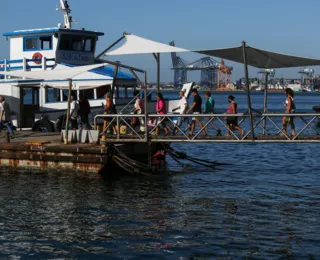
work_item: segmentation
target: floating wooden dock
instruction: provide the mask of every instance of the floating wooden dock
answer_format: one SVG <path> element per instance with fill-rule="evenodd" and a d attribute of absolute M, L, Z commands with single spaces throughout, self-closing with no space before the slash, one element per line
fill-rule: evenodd
<path fill-rule="evenodd" d="M 31 168 L 64 170 L 75 170 L 98 173 L 103 169 L 111 170 L 113 166 L 123 167 L 129 171 L 135 172 L 139 164 L 145 175 L 153 166 L 152 161 L 157 153 L 164 157 L 170 143 L 268 143 L 320 143 L 320 135 L 318 130 L 314 125 L 320 117 L 320 113 L 310 114 L 292 114 L 288 116 L 298 118 L 301 122 L 295 136 L 286 135 L 281 126 L 281 117 L 289 115 L 285 114 L 263 114 L 255 116 L 252 127 L 244 136 L 240 136 L 226 125 L 221 117 L 232 116 L 238 116 L 240 125 L 248 116 L 243 114 L 229 115 L 196 115 L 200 119 L 204 117 L 218 120 L 224 131 L 229 130 L 231 136 L 216 136 L 212 130 L 207 136 L 202 135 L 209 122 L 205 123 L 202 128 L 195 131 L 193 136 L 188 135 L 181 127 L 177 135 L 170 134 L 166 136 L 162 135 L 154 136 L 155 128 L 160 125 L 162 120 L 166 119 L 168 124 L 175 127 L 173 120 L 177 115 L 171 115 L 162 116 L 154 114 L 150 115 L 96 115 L 95 120 L 96 127 L 98 118 L 112 117 L 116 124 L 118 129 L 123 125 L 127 126 L 127 132 L 133 131 L 132 136 L 118 131 L 117 135 L 103 134 L 103 141 L 98 139 L 98 130 L 89 131 L 85 130 L 77 131 L 70 129 L 68 135 L 73 143 L 67 144 L 63 142 L 64 131 L 60 133 L 21 131 L 16 131 L 16 138 L 10 140 L 5 132 L 0 133 L 0 165 L 16 168 Z M 147 123 L 143 125 L 147 132 L 135 131 L 127 121 L 133 117 L 142 117 L 146 122 L 159 117 L 158 123 L 150 127 Z M 266 120 L 273 129 L 266 128 Z M 182 117 L 188 117 L 188 115 L 178 115 Z"/>
<path fill-rule="evenodd" d="M 28 168 L 51 169 L 59 170 L 63 169 L 70 170 L 77 170 L 96 173 L 100 171 L 107 162 L 108 158 L 108 148 L 102 145 L 92 144 L 80 144 L 80 143 L 64 145 L 61 141 L 61 134 L 59 133 L 16 131 L 14 139 L 10 139 L 10 143 L 6 143 L 6 133 L 2 132 L 0 136 L 0 164 L 3 166 L 7 166 L 15 168 Z"/>

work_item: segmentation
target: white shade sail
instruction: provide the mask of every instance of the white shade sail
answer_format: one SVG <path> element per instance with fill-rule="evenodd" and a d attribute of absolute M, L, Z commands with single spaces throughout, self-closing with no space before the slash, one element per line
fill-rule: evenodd
<path fill-rule="evenodd" d="M 109 51 L 104 54 L 108 56 L 115 55 L 136 54 L 161 53 L 180 52 L 190 52 L 190 50 L 184 49 L 154 41 L 144 38 L 131 34 L 126 34 L 125 37 L 125 43 L 121 46 L 114 50 Z"/>

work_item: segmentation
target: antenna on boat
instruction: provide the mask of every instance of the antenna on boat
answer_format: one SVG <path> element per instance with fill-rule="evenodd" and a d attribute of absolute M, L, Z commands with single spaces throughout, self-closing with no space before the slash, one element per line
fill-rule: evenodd
<path fill-rule="evenodd" d="M 71 29 L 72 27 L 72 22 L 73 22 L 71 14 L 71 10 L 67 0 L 60 0 L 60 8 L 58 7 L 55 9 L 62 11 L 64 15 L 64 27 L 67 29 Z"/>

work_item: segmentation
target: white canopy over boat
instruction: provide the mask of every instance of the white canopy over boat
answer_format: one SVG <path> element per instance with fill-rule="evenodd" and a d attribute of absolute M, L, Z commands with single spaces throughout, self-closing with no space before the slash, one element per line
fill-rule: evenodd
<path fill-rule="evenodd" d="M 97 87 L 105 85 L 109 85 L 113 84 L 114 77 L 109 75 L 114 74 L 114 70 L 108 67 L 106 67 L 107 63 L 101 63 L 92 65 L 71 67 L 67 65 L 58 64 L 51 70 L 23 71 L 9 71 L 1 73 L 1 74 L 13 77 L 22 78 L 18 80 L 11 78 L 5 81 L 9 82 L 10 81 L 16 85 L 21 85 L 38 83 L 43 86 L 47 86 L 60 89 L 69 89 L 69 79 L 72 79 L 72 89 L 76 90 L 81 89 L 88 89 Z M 129 76 L 129 74 L 119 71 L 118 74 L 119 78 L 115 80 L 119 84 L 133 84 L 133 77 Z M 31 81 L 30 79 L 35 79 Z"/>
<path fill-rule="evenodd" d="M 101 67 L 106 65 L 106 63 L 101 63 L 103 64 L 98 64 L 83 66 L 71 67 L 63 66 L 62 68 L 62 65 L 56 67 L 57 69 L 48 70 L 18 71 L 6 71 L 2 73 L 4 75 L 16 77 L 21 78 L 36 79 L 43 80 L 67 80 L 72 79 L 78 75 L 93 69 Z"/>
<path fill-rule="evenodd" d="M 246 46 L 247 60 L 247 64 L 254 67 L 266 69 L 271 68 L 284 68 L 306 66 L 311 66 L 320 65 L 320 59 L 316 59 L 283 54 L 268 51 L 248 46 Z M 182 52 L 191 52 L 190 50 L 185 49 L 172 46 L 147 39 L 131 34 L 126 34 L 125 36 L 126 42 L 121 46 L 104 54 L 108 56 L 114 55 L 159 53 Z M 220 49 L 198 50 L 193 50 L 192 52 L 195 52 L 202 54 L 221 58 L 241 63 L 244 63 L 242 46 L 238 47 Z"/>

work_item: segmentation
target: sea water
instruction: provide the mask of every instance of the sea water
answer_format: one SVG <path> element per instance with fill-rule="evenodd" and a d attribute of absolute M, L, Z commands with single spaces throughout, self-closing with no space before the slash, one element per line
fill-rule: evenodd
<path fill-rule="evenodd" d="M 211 169 L 185 161 L 186 169 L 182 167 L 168 157 L 166 164 L 171 174 L 138 178 L 122 178 L 110 180 L 94 174 L 82 173 L 0 170 L 0 259 L 187 259 L 320 259 L 320 198 L 319 143 L 299 144 L 202 144 L 173 144 L 174 148 L 191 156 L 220 163 Z M 312 112 L 312 106 L 320 103 L 320 94 L 298 93 L 295 100 L 298 112 Z M 284 93 L 270 93 L 269 98 L 269 110 L 283 112 Z M 217 111 L 224 112 L 228 106 L 227 99 L 228 93 L 214 94 Z M 234 93 L 241 113 L 247 109 L 245 93 Z M 253 107 L 260 110 L 263 106 L 263 93 L 254 93 L 252 97 Z M 174 92 L 165 92 L 166 96 L 174 96 Z"/>

